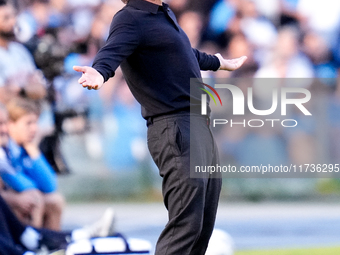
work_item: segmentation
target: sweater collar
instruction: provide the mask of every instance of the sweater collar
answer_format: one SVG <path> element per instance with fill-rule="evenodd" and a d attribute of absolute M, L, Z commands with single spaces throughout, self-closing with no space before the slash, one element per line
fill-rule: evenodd
<path fill-rule="evenodd" d="M 131 6 L 141 10 L 150 12 L 151 13 L 155 14 L 157 13 L 160 6 L 144 0 L 128 0 L 130 1 L 126 4 L 129 6 Z M 168 8 L 168 5 L 164 3 L 163 4 L 163 8 Z"/>

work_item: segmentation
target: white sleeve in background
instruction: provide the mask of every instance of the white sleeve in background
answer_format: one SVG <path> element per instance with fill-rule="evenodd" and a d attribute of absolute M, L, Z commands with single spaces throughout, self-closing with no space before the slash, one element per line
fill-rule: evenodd
<path fill-rule="evenodd" d="M 20 241 L 27 249 L 32 250 L 36 250 L 39 246 L 39 241 L 41 237 L 39 233 L 34 229 L 28 226 L 20 237 Z"/>
<path fill-rule="evenodd" d="M 19 86 L 24 86 L 27 82 L 27 77 L 37 70 L 37 69 L 32 56 L 28 50 L 22 44 L 15 42 L 11 42 L 6 50 L 0 46 L 0 84 L 9 81 L 14 81 Z"/>
<path fill-rule="evenodd" d="M 5 152 L 3 148 L 0 147 L 0 174 L 5 173 L 11 174 L 15 174 L 15 170 L 12 166 L 8 160 Z"/>
<path fill-rule="evenodd" d="M 29 251 L 28 251 L 23 254 L 24 255 L 36 255 L 36 253 Z"/>

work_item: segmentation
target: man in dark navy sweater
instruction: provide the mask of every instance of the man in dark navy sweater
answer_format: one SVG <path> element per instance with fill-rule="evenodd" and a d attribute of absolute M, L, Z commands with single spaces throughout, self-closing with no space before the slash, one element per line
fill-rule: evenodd
<path fill-rule="evenodd" d="M 78 82 L 89 90 L 101 88 L 104 82 L 114 75 L 116 69 L 120 65 L 130 90 L 142 107 L 142 116 L 147 120 L 148 130 L 148 144 L 149 150 L 163 178 L 163 184 L 162 188 L 165 206 L 168 210 L 169 220 L 158 241 L 155 254 L 160 255 L 197 255 L 205 253 L 214 225 L 221 186 L 221 179 L 215 178 L 190 178 L 190 150 L 196 157 L 191 159 L 197 165 L 212 165 L 218 163 L 218 155 L 215 143 L 205 117 L 198 114 L 190 113 L 190 109 L 200 109 L 200 90 L 190 93 L 190 78 L 201 78 L 200 70 L 226 70 L 231 71 L 240 67 L 245 61 L 246 57 L 230 60 L 226 60 L 219 54 L 212 56 L 191 48 L 189 39 L 179 26 L 173 13 L 166 4 L 159 0 L 128 0 L 126 6 L 114 16 L 110 29 L 110 33 L 106 44 L 97 54 L 92 67 L 84 67 L 74 66 L 75 70 L 83 73 Z M 194 148 L 190 147 L 190 135 L 192 140 L 199 141 Z M 194 123 L 195 129 L 190 129 L 190 122 Z"/>

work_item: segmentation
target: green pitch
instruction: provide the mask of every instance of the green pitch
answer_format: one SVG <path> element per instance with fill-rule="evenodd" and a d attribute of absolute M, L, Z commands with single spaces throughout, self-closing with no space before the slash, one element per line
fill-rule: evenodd
<path fill-rule="evenodd" d="M 235 255 L 333 255 L 340 254 L 340 247 L 330 247 L 332 248 L 324 247 L 326 248 L 321 248 L 301 249 L 295 249 L 267 250 L 246 251 L 241 251 L 235 252 Z"/>

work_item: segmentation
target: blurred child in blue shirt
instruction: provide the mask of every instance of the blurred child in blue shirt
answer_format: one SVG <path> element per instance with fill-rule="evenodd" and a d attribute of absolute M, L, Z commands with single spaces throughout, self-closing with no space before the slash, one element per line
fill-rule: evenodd
<path fill-rule="evenodd" d="M 13 208 L 19 218 L 25 221 L 35 227 L 42 227 L 55 230 L 59 230 L 62 210 L 64 203 L 63 197 L 57 191 L 57 182 L 55 173 L 40 151 L 36 139 L 38 128 L 39 108 L 36 103 L 25 98 L 15 98 L 8 103 L 7 107 L 9 120 L 8 125 L 8 131 L 10 138 L 5 150 L 7 159 L 13 167 L 14 172 L 2 172 L 1 176 L 7 188 L 11 200 L 16 200 L 20 196 L 31 202 L 25 206 L 20 206 L 23 208 Z"/>

